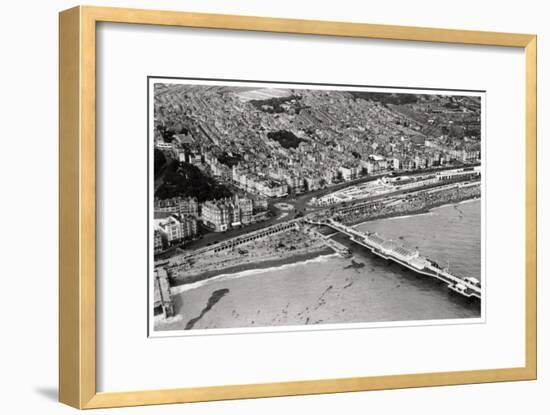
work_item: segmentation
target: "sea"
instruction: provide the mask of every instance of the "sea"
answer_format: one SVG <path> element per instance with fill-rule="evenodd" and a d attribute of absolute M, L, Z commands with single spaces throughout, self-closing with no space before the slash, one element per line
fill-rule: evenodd
<path fill-rule="evenodd" d="M 156 320 L 155 331 L 176 330 L 320 325 L 325 324 L 400 322 L 479 318 L 481 314 L 480 300 L 466 298 L 448 289 L 443 282 L 417 274 L 399 265 L 380 258 L 340 234 L 333 237 L 352 249 L 353 258 L 343 258 L 337 255 L 324 256 L 303 262 L 273 268 L 252 270 L 218 277 L 175 288 L 174 297 L 177 316 L 166 321 Z M 428 213 L 370 221 L 355 226 L 357 230 L 373 232 L 411 248 L 417 248 L 422 255 L 435 261 L 455 274 L 478 278 L 481 282 L 481 204 L 478 199 L 435 208 Z"/>

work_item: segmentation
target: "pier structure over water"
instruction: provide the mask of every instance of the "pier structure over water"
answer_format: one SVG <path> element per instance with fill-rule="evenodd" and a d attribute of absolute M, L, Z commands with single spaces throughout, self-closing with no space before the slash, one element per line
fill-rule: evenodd
<path fill-rule="evenodd" d="M 475 297 L 481 299 L 482 293 L 481 285 L 477 279 L 473 278 L 463 278 L 452 274 L 446 269 L 441 268 L 437 263 L 420 255 L 418 250 L 412 250 L 402 246 L 390 240 L 386 240 L 375 233 L 362 232 L 358 231 L 352 227 L 344 225 L 332 219 L 320 222 L 307 221 L 312 224 L 328 226 L 335 230 L 347 235 L 352 241 L 367 248 L 376 255 L 385 259 L 398 263 L 407 268 L 417 273 L 438 279 L 448 284 L 448 288 L 466 297 Z"/>

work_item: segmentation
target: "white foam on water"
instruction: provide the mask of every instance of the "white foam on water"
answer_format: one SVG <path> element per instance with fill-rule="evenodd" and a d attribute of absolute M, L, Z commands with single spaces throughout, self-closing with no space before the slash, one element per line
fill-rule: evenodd
<path fill-rule="evenodd" d="M 333 254 L 325 255 L 303 261 L 265 268 L 260 268 L 247 270 L 235 273 L 226 274 L 222 274 L 203 280 L 177 286 L 171 288 L 172 295 L 176 295 L 188 291 L 216 282 L 231 280 L 254 275 L 258 275 L 274 271 L 280 271 L 301 265 L 328 262 L 331 258 L 338 257 L 338 254 L 334 253 Z"/>

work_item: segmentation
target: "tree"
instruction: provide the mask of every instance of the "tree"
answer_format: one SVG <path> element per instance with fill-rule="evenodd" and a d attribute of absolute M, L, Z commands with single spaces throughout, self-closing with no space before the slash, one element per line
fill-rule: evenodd
<path fill-rule="evenodd" d="M 155 178 L 158 174 L 166 164 L 166 158 L 163 152 L 155 148 L 154 153 L 154 172 Z"/>

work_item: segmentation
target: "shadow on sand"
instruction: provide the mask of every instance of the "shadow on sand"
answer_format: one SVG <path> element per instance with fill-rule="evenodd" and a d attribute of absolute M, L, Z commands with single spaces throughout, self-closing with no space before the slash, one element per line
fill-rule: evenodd
<path fill-rule="evenodd" d="M 193 328 L 196 323 L 219 301 L 228 293 L 229 293 L 229 289 L 225 288 L 224 289 L 220 289 L 213 292 L 208 300 L 205 308 L 201 311 L 200 315 L 188 321 L 185 327 L 185 330 L 189 330 Z"/>

